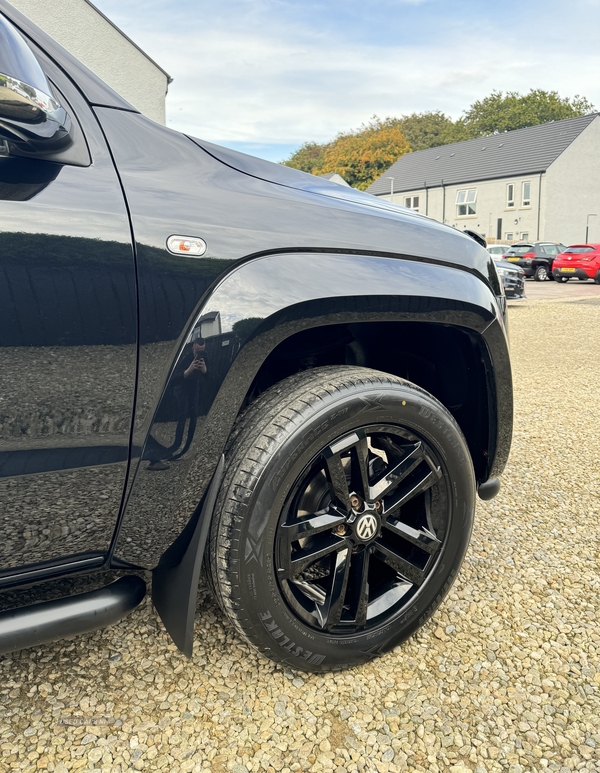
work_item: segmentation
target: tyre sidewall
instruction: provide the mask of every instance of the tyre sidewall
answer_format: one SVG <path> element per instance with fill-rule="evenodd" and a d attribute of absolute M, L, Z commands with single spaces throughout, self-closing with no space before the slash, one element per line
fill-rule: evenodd
<path fill-rule="evenodd" d="M 449 413 L 433 398 L 416 387 L 399 384 L 377 384 L 353 389 L 352 393 L 329 399 L 308 421 L 287 429 L 278 451 L 267 463 L 260 474 L 248 504 L 247 515 L 236 534 L 230 555 L 237 556 L 237 566 L 231 568 L 238 576 L 237 592 L 240 606 L 247 614 L 244 627 L 254 640 L 259 639 L 264 650 L 271 650 L 276 658 L 300 669 L 318 671 L 361 663 L 403 641 L 425 622 L 441 602 L 455 579 L 468 545 L 471 531 L 475 498 L 474 477 L 470 455 L 462 434 Z M 394 424 L 415 432 L 434 448 L 442 461 L 448 477 L 448 495 L 451 513 L 446 542 L 424 584 L 401 615 L 381 626 L 353 636 L 335 637 L 310 628 L 291 612 L 279 588 L 274 563 L 274 548 L 280 514 L 292 486 L 310 460 L 332 441 L 359 427 L 374 424 Z"/>

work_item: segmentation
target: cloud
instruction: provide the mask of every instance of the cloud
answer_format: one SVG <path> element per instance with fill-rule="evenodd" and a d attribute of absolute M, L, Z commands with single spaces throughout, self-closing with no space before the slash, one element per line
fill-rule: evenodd
<path fill-rule="evenodd" d="M 356 127 L 375 113 L 381 116 L 439 109 L 456 117 L 474 101 L 496 89 L 526 92 L 531 88 L 555 89 L 563 96 L 584 95 L 600 106 L 600 69 L 596 43 L 585 46 L 585 36 L 594 37 L 592 19 L 600 21 L 598 8 L 583 0 L 574 0 L 567 19 L 562 4 L 536 0 L 526 6 L 507 0 L 500 27 L 485 3 L 459 0 L 450 8 L 437 0 L 389 0 L 381 3 L 349 1 L 343 4 L 317 2 L 299 3 L 281 0 L 224 0 L 220 5 L 171 3 L 168 24 L 165 3 L 154 0 L 136 20 L 134 10 L 139 6 L 136 0 L 126 12 L 114 5 L 113 19 L 175 78 L 167 99 L 168 125 L 214 142 L 300 144 L 308 140 L 326 141 L 341 131 Z M 535 18 L 535 40 L 528 31 L 526 12 Z M 100 8 L 110 15 L 112 0 L 104 0 Z M 571 31 L 578 46 L 565 43 Z M 386 13 L 390 24 L 382 23 Z"/>

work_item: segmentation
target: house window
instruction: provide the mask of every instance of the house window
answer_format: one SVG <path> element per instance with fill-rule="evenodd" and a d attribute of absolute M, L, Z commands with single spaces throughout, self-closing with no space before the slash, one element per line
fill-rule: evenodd
<path fill-rule="evenodd" d="M 507 232 L 506 235 L 506 240 L 509 241 L 509 242 L 514 240 L 514 234 L 510 232 Z"/>
<path fill-rule="evenodd" d="M 457 191 L 457 197 L 456 201 L 457 207 L 457 217 L 471 216 L 476 214 L 476 196 L 477 192 L 476 189 L 466 189 Z"/>
<path fill-rule="evenodd" d="M 404 198 L 404 206 L 408 208 L 413 210 L 418 211 L 419 207 L 419 197 L 415 196 L 411 197 L 409 196 Z"/>
<path fill-rule="evenodd" d="M 527 232 L 522 232 L 521 235 L 521 240 L 526 241 L 529 239 L 529 233 Z"/>
<path fill-rule="evenodd" d="M 527 207 L 531 206 L 531 198 L 530 194 L 531 190 L 531 181 L 526 181 L 528 182 L 523 182 L 522 187 L 522 206 Z"/>
<path fill-rule="evenodd" d="M 514 208 L 515 204 L 514 197 L 514 191 L 515 187 L 512 183 L 507 185 L 507 200 L 506 204 L 507 208 Z"/>

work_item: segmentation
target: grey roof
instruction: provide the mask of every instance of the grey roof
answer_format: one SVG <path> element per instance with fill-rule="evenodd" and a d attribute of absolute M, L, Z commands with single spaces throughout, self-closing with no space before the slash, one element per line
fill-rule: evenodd
<path fill-rule="evenodd" d="M 388 177 L 394 177 L 394 192 L 400 192 L 470 182 L 544 172 L 559 156 L 599 114 L 594 114 L 557 121 L 467 141 L 428 149 L 404 155 L 366 190 L 375 195 L 389 194 L 392 187 Z"/>

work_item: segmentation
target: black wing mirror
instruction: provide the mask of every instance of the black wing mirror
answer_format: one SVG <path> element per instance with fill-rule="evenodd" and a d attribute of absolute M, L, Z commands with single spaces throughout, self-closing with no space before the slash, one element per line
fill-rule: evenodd
<path fill-rule="evenodd" d="M 33 155 L 38 152 L 58 151 L 67 148 L 71 143 L 72 124 L 69 115 L 53 96 L 50 86 L 38 61 L 22 36 L 6 18 L 0 15 L 0 146 L 4 143 L 6 151 L 16 151 L 17 155 Z"/>

